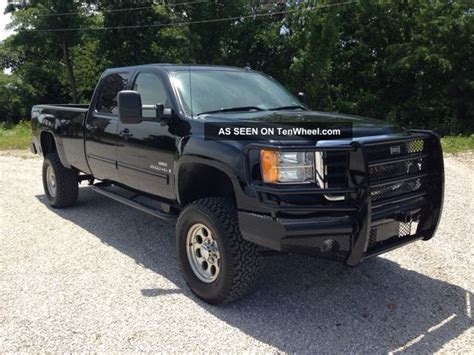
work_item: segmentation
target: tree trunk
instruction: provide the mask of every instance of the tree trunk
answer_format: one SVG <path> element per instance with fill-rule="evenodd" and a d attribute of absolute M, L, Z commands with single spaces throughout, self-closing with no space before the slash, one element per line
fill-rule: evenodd
<path fill-rule="evenodd" d="M 72 99 L 72 103 L 76 104 L 77 102 L 78 104 L 78 99 L 76 85 L 73 68 L 72 65 L 69 54 L 69 49 L 64 39 L 61 40 L 61 44 L 63 51 L 63 59 L 67 69 L 69 83 Z"/>

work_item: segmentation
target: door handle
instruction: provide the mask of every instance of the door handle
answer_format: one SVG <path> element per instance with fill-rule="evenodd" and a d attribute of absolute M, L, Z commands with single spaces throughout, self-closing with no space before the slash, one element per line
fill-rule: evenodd
<path fill-rule="evenodd" d="M 88 124 L 87 127 L 86 127 L 90 135 L 93 139 L 99 139 L 100 134 L 98 134 L 99 132 L 99 127 L 93 124 Z"/>
<path fill-rule="evenodd" d="M 134 135 L 132 133 L 131 134 L 128 128 L 127 128 L 123 129 L 123 130 L 119 132 L 119 136 L 123 138 L 125 140 L 126 140 Z"/>

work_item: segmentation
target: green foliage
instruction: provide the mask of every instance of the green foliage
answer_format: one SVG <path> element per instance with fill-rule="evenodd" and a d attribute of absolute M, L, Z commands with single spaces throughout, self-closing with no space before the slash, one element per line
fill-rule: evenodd
<path fill-rule="evenodd" d="M 79 102 L 88 102 L 101 71 L 108 67 L 158 62 L 223 64 L 252 67 L 270 74 L 294 92 L 305 91 L 313 109 L 350 113 L 387 120 L 403 126 L 436 129 L 445 134 L 470 133 L 474 132 L 474 37 L 474 11 L 467 2 L 410 0 L 364 0 L 340 5 L 338 0 L 304 1 L 214 0 L 203 3 L 180 5 L 184 0 L 170 0 L 165 3 L 148 0 L 99 1 L 51 0 L 27 2 L 28 6 L 18 9 L 9 5 L 9 11 L 15 10 L 11 27 L 18 31 L 0 45 L 0 62 L 3 68 L 11 68 L 13 75 L 0 77 L 0 112 L 2 119 L 14 120 L 25 117 L 33 104 L 71 102 L 76 95 Z M 29 29 L 50 29 L 99 28 L 104 26 L 113 28 L 108 30 L 40 32 Z M 205 22 L 211 19 L 233 18 L 227 21 Z M 65 12 L 74 14 L 64 16 L 54 15 Z"/>
<path fill-rule="evenodd" d="M 446 136 L 441 139 L 442 144 L 443 152 L 448 153 L 456 153 L 471 150 L 469 151 L 474 151 L 474 134 L 469 136 Z"/>
<path fill-rule="evenodd" d="M 77 31 L 68 30 L 77 28 L 86 24 L 81 11 L 80 2 L 73 0 L 30 0 L 17 10 L 13 12 L 13 21 L 9 26 L 18 32 L 14 37 L 13 43 L 21 47 L 25 47 L 30 50 L 41 52 L 41 59 L 47 54 L 47 58 L 55 62 L 63 64 L 65 68 L 66 78 L 62 81 L 66 81 L 69 88 L 71 98 L 73 102 L 77 102 L 78 98 L 73 67 L 69 53 L 72 46 L 76 45 L 81 39 L 81 33 Z M 53 28 L 54 31 L 48 32 L 42 32 Z M 67 16 L 55 15 L 56 14 L 68 14 Z M 34 32 L 29 30 L 34 28 Z"/>
<path fill-rule="evenodd" d="M 13 149 L 26 149 L 30 143 L 31 135 L 31 126 L 28 122 L 23 121 L 15 125 L 8 123 L 0 123 L 0 150 Z"/>
<path fill-rule="evenodd" d="M 101 57 L 99 50 L 99 42 L 96 38 L 91 38 L 71 48 L 71 59 L 74 64 L 74 71 L 76 78 L 77 91 L 79 96 L 79 101 L 82 103 L 88 103 L 97 84 L 98 79 L 103 71 L 110 66 L 110 62 L 105 58 Z"/>
<path fill-rule="evenodd" d="M 319 109 L 332 110 L 364 115 L 392 121 L 404 126 L 437 129 L 445 133 L 459 132 L 463 130 L 474 131 L 473 86 L 473 18 L 460 3 L 440 1 L 387 1 L 381 2 L 364 0 L 352 5 L 296 15 L 295 23 L 303 22 L 301 16 L 306 17 L 304 26 L 295 35 L 298 49 L 291 69 L 298 81 L 303 83 L 313 105 Z"/>

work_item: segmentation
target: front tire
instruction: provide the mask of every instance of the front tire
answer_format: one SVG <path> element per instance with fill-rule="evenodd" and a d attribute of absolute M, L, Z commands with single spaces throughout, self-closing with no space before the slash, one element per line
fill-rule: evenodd
<path fill-rule="evenodd" d="M 61 162 L 57 153 L 52 153 L 45 156 L 42 172 L 44 190 L 50 205 L 55 208 L 61 208 L 70 206 L 74 204 L 78 197 L 78 175 L 75 170 L 64 167 Z"/>
<path fill-rule="evenodd" d="M 211 304 L 227 303 L 236 300 L 248 291 L 257 275 L 260 261 L 256 245 L 243 239 L 238 224 L 236 207 L 232 201 L 222 198 L 208 198 L 193 202 L 184 209 L 180 215 L 177 224 L 177 254 L 181 270 L 185 280 L 192 292 L 205 301 Z"/>

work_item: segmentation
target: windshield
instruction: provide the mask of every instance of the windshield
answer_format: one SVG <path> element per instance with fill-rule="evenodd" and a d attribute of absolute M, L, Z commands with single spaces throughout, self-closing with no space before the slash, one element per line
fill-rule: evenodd
<path fill-rule="evenodd" d="M 190 71 L 179 71 L 172 73 L 171 80 L 179 95 L 184 109 L 188 115 L 196 115 L 204 113 L 263 110 L 284 107 L 301 106 L 301 103 L 276 81 L 262 74 L 250 71 L 220 70 L 192 70 Z"/>

